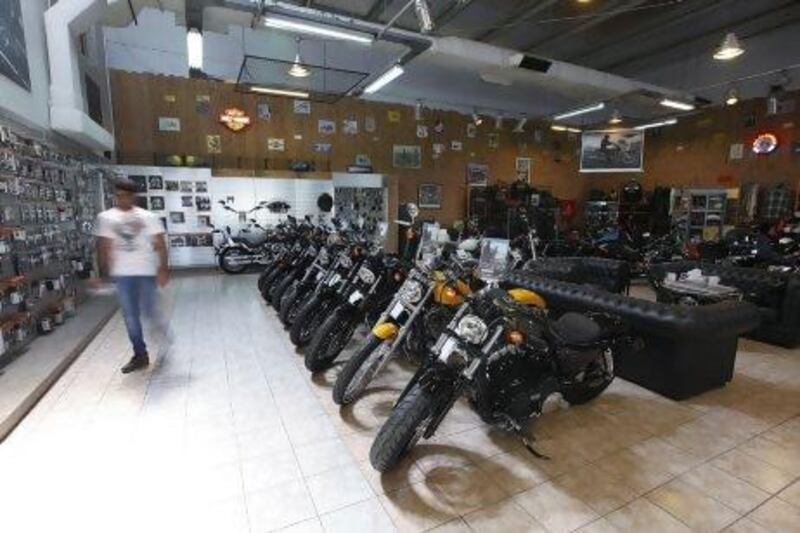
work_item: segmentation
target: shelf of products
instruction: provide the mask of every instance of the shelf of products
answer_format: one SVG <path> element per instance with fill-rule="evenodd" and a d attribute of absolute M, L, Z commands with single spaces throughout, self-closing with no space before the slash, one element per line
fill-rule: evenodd
<path fill-rule="evenodd" d="M 728 191 L 724 189 L 672 189 L 671 212 L 673 223 L 682 230 L 687 238 L 698 240 L 718 240 L 723 235 L 723 228 L 726 223 L 726 215 L 728 208 Z"/>
<path fill-rule="evenodd" d="M 91 164 L 15 133 L 6 127 L 0 125 L 0 333 L 0 368 L 16 357 L 36 335 L 49 333 L 75 313 L 82 296 L 77 281 L 90 275 L 93 265 L 93 244 L 92 231 L 95 218 L 105 204 L 103 183 L 110 174 L 103 166 Z"/>

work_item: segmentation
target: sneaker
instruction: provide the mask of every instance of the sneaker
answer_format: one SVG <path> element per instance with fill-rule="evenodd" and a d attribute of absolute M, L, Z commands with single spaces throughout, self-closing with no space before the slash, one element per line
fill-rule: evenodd
<path fill-rule="evenodd" d="M 124 375 L 140 369 L 145 368 L 149 365 L 149 358 L 147 354 L 142 355 L 135 355 L 131 358 L 129 362 L 122 367 L 121 371 Z"/>

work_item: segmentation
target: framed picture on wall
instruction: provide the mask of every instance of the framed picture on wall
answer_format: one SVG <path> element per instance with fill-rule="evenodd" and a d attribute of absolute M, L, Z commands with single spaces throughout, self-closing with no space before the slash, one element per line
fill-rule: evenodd
<path fill-rule="evenodd" d="M 393 145 L 393 164 L 394 168 L 416 169 L 421 169 L 421 162 L 422 158 L 421 153 L 421 147 L 418 145 Z"/>
<path fill-rule="evenodd" d="M 530 183 L 532 161 L 531 158 L 523 157 L 518 157 L 515 161 L 515 166 L 516 180 L 519 182 Z"/>
<path fill-rule="evenodd" d="M 169 191 L 178 191 L 179 189 L 179 182 L 174 180 L 166 180 L 165 185 L 166 183 L 166 190 Z"/>
<path fill-rule="evenodd" d="M 438 184 L 420 184 L 418 187 L 418 204 L 420 208 L 431 209 L 441 209 L 442 186 Z"/>
<path fill-rule="evenodd" d="M 163 190 L 164 186 L 163 185 L 163 178 L 158 175 L 149 175 L 148 178 L 148 190 Z"/>
<path fill-rule="evenodd" d="M 467 182 L 468 186 L 487 186 L 489 178 L 489 166 L 486 164 L 472 163 L 468 163 L 467 168 Z"/>
<path fill-rule="evenodd" d="M 165 201 L 163 196 L 150 196 L 150 210 L 155 211 L 163 211 L 165 208 Z"/>
<path fill-rule="evenodd" d="M 582 133 L 580 168 L 580 172 L 589 173 L 616 172 L 643 172 L 644 131 L 634 130 L 615 130 L 613 131 L 586 131 Z"/>

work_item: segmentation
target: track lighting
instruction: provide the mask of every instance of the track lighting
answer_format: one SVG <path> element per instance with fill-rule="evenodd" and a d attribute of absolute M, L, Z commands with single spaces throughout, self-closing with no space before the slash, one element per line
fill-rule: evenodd
<path fill-rule="evenodd" d="M 517 122 L 517 123 L 513 131 L 515 133 L 522 133 L 524 132 L 524 128 L 528 120 L 528 118 L 527 117 L 523 115 Z"/>
<path fill-rule="evenodd" d="M 690 111 L 695 109 L 694 105 L 686 102 L 674 100 L 669 98 L 664 98 L 659 102 L 662 106 L 683 111 Z"/>
<path fill-rule="evenodd" d="M 584 114 L 604 109 L 606 104 L 600 101 L 599 103 L 569 111 L 560 114 L 553 117 L 553 120 L 562 120 Z"/>
<path fill-rule="evenodd" d="M 434 23 L 427 0 L 414 0 L 414 9 L 419 22 L 421 33 L 430 33 L 434 28 Z"/>
<path fill-rule="evenodd" d="M 739 100 L 738 91 L 734 88 L 730 88 L 727 93 L 725 102 L 727 106 L 732 106 L 737 104 Z"/>
<path fill-rule="evenodd" d="M 613 125 L 614 125 L 618 124 L 622 122 L 622 118 L 621 114 L 618 110 L 614 110 L 610 119 L 609 118 L 609 123 Z"/>
<path fill-rule="evenodd" d="M 187 45 L 187 53 L 188 65 L 190 69 L 203 71 L 203 36 L 199 29 L 195 28 L 189 28 L 186 35 Z"/>
<path fill-rule="evenodd" d="M 367 94 L 371 94 L 376 92 L 393 81 L 404 73 L 403 67 L 399 65 L 394 65 L 366 87 L 363 92 Z"/>
<path fill-rule="evenodd" d="M 744 50 L 734 32 L 727 33 L 722 42 L 713 55 L 714 59 L 722 61 L 726 61 L 731 60 L 743 54 Z"/>
<path fill-rule="evenodd" d="M 639 125 L 634 127 L 635 130 L 643 130 L 655 128 L 669 125 L 673 125 L 677 123 L 677 119 L 672 118 L 666 120 L 657 122 Z"/>

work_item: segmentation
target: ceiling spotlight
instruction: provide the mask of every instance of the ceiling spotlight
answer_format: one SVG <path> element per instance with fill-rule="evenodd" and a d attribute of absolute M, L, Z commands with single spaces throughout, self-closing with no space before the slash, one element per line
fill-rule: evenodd
<path fill-rule="evenodd" d="M 725 102 L 727 106 L 732 106 L 737 104 L 739 100 L 738 91 L 734 88 L 730 88 L 727 93 Z"/>
<path fill-rule="evenodd" d="M 195 28 L 190 28 L 187 32 L 186 36 L 187 44 L 187 53 L 188 65 L 190 69 L 202 70 L 203 66 L 203 36 L 199 29 Z"/>
<path fill-rule="evenodd" d="M 477 126 L 481 125 L 483 121 L 481 117 L 478 115 L 477 110 L 474 110 L 472 114 L 473 123 Z"/>
<path fill-rule="evenodd" d="M 495 119 L 495 128 L 496 130 L 500 130 L 502 129 L 503 121 L 503 117 L 502 115 L 498 115 Z"/>
<path fill-rule="evenodd" d="M 686 102 L 674 100 L 668 98 L 664 98 L 660 101 L 660 105 L 671 108 L 683 111 L 690 111 L 695 109 L 694 105 Z"/>
<path fill-rule="evenodd" d="M 297 48 L 296 55 L 294 62 L 288 71 L 288 74 L 293 77 L 300 78 L 304 78 L 310 76 L 311 72 L 310 69 L 303 65 L 300 56 L 300 41 L 301 39 L 297 36 L 296 41 Z"/>
<path fill-rule="evenodd" d="M 672 118 L 666 120 L 657 122 L 639 125 L 634 127 L 635 130 L 643 130 L 655 128 L 669 125 L 673 125 L 678 122 L 676 118 Z"/>
<path fill-rule="evenodd" d="M 602 102 L 584 107 L 580 108 L 557 115 L 552 118 L 555 120 L 561 120 L 584 114 L 604 109 L 606 105 Z"/>
<path fill-rule="evenodd" d="M 528 118 L 527 117 L 523 115 L 518 121 L 513 131 L 515 133 L 522 133 L 524 132 L 524 128 L 528 120 Z"/>
<path fill-rule="evenodd" d="M 414 0 L 414 7 L 419 23 L 421 33 L 430 33 L 434 28 L 434 24 L 427 0 Z"/>
<path fill-rule="evenodd" d="M 722 61 L 726 61 L 731 60 L 743 54 L 744 50 L 734 32 L 727 33 L 722 42 L 713 55 L 714 59 Z"/>
<path fill-rule="evenodd" d="M 623 121 L 622 118 L 621 114 L 618 110 L 614 110 L 610 119 L 609 118 L 609 123 L 615 125 L 620 123 Z"/>
<path fill-rule="evenodd" d="M 376 92 L 403 74 L 404 70 L 402 66 L 398 65 L 394 65 L 371 83 L 364 89 L 364 93 L 371 94 Z"/>

